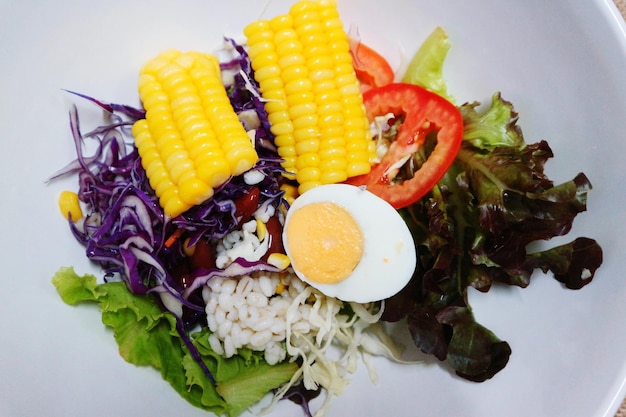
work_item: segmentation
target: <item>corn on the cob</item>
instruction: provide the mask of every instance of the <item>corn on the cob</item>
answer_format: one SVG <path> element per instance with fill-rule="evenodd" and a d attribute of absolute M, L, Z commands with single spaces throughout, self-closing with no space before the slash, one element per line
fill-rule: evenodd
<path fill-rule="evenodd" d="M 215 188 L 222 184 L 232 176 L 240 174 L 250 169 L 258 159 L 254 146 L 231 105 L 222 82 L 218 59 L 211 55 L 194 52 L 185 53 L 175 50 L 168 50 L 149 61 L 141 68 L 139 79 L 139 92 L 147 117 L 134 123 L 132 131 L 141 160 L 151 186 L 155 190 L 165 214 L 174 217 L 211 197 Z"/>
<path fill-rule="evenodd" d="M 338 13 L 335 0 L 302 0 L 293 5 L 288 14 L 277 16 L 269 20 L 259 20 L 247 26 L 244 30 L 249 48 L 249 54 L 255 74 L 255 78 L 259 84 L 279 154 L 284 160 L 283 167 L 288 171 L 294 173 L 301 193 L 319 184 L 342 182 L 349 177 L 369 172 L 375 149 L 371 139 L 359 85 L 352 63 L 348 39 Z"/>

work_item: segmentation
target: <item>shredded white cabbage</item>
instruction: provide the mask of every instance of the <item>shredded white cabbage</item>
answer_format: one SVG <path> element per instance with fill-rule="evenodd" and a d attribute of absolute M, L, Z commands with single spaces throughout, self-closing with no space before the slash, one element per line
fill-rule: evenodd
<path fill-rule="evenodd" d="M 379 322 L 385 305 L 380 308 L 374 303 L 367 304 L 349 303 L 355 315 L 338 314 L 344 306 L 342 301 L 325 296 L 311 287 L 306 287 L 288 308 L 295 311 L 303 301 L 313 302 L 308 319 L 313 326 L 319 326 L 319 332 L 314 335 L 301 333 L 292 328 L 291 323 L 287 323 L 286 349 L 292 361 L 301 360 L 302 364 L 291 380 L 276 393 L 272 402 L 263 412 L 269 411 L 287 392 L 291 387 L 302 381 L 307 389 L 314 390 L 319 387 L 323 388 L 324 400 L 313 416 L 320 417 L 325 415 L 333 398 L 341 394 L 349 383 L 348 375 L 357 371 L 359 357 L 364 362 L 373 383 L 378 383 L 378 376 L 371 361 L 371 356 L 383 356 L 402 363 L 400 348 L 384 331 Z"/>

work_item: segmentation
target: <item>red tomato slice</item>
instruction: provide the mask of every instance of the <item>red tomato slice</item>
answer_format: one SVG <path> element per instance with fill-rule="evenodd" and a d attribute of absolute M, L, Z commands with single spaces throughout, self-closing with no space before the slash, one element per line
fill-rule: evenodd
<path fill-rule="evenodd" d="M 394 80 L 395 75 L 393 70 L 385 58 L 369 47 L 364 44 L 357 41 L 352 41 L 350 45 L 350 50 L 353 60 L 353 66 L 362 87 L 362 92 L 371 88 L 380 87 L 392 83 Z"/>
<path fill-rule="evenodd" d="M 454 161 L 461 144 L 463 133 L 463 122 L 461 114 L 457 107 L 442 97 L 414 84 L 397 83 L 369 90 L 363 95 L 368 117 L 371 121 L 376 116 L 392 113 L 397 117 L 404 115 L 404 120 L 398 129 L 397 136 L 380 162 L 372 166 L 370 173 L 350 178 L 346 182 L 355 185 L 365 185 L 369 191 L 384 199 L 397 209 L 414 203 L 430 191 L 443 176 Z M 403 161 L 409 156 L 414 154 L 424 142 L 427 135 L 432 132 L 437 132 L 437 142 L 429 157 L 415 173 L 413 178 L 398 182 L 393 181 Z"/>

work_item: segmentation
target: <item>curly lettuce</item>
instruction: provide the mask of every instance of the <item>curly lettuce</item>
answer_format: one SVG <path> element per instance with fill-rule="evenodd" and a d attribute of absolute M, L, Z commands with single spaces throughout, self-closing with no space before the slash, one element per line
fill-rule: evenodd
<path fill-rule="evenodd" d="M 414 235 L 418 257 L 418 266 L 411 283 L 400 293 L 388 300 L 383 319 L 389 321 L 405 319 L 416 346 L 422 351 L 444 361 L 461 377 L 478 382 L 491 378 L 507 364 L 511 351 L 510 346 L 475 320 L 468 302 L 467 289 L 473 287 L 484 292 L 496 283 L 527 287 L 533 273 L 537 269 L 550 273 L 567 288 L 578 289 L 589 283 L 602 262 L 602 249 L 594 239 L 581 237 L 560 246 L 534 251 L 528 249 L 555 237 L 569 233 L 576 215 L 586 210 L 587 193 L 593 188 L 582 172 L 569 181 L 556 185 L 544 174 L 544 165 L 553 154 L 546 141 L 530 144 L 525 142 L 512 104 L 502 99 L 499 93 L 494 95 L 490 106 L 485 111 L 478 111 L 478 103 L 465 104 L 460 107 L 464 120 L 464 142 L 452 167 L 430 194 L 415 204 L 400 211 Z"/>

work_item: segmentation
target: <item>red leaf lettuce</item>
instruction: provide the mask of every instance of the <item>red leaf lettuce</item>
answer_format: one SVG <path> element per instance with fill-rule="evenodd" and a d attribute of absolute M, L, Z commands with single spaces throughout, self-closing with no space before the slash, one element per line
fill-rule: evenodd
<path fill-rule="evenodd" d="M 461 377 L 478 382 L 488 379 L 505 367 L 511 353 L 510 345 L 474 320 L 466 289 L 473 287 L 486 293 L 494 283 L 527 287 L 534 271 L 538 269 L 550 273 L 567 288 L 577 289 L 589 283 L 602 262 L 602 250 L 595 240 L 583 237 L 563 245 L 533 252 L 528 249 L 533 243 L 569 233 L 576 214 L 586 210 L 586 199 L 592 185 L 583 173 L 562 184 L 556 185 L 544 174 L 544 165 L 553 154 L 546 140 L 531 144 L 525 143 L 513 106 L 495 93 L 488 109 L 478 112 L 478 103 L 465 104 L 460 107 L 464 120 L 464 142 L 453 166 L 429 195 L 401 212 L 412 231 L 416 244 L 418 263 L 413 279 L 400 293 L 388 300 L 383 319 L 389 321 L 405 319 L 416 346 L 422 351 L 444 361 Z M 417 159 L 405 169 L 420 166 Z"/>

